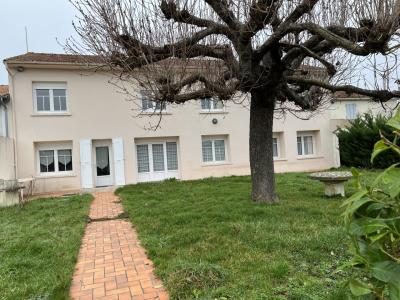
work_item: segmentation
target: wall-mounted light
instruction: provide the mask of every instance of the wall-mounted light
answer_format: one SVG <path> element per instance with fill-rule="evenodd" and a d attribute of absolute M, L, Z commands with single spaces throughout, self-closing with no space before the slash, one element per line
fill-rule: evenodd
<path fill-rule="evenodd" d="M 218 120 L 215 118 L 212 119 L 212 124 L 214 124 L 214 125 L 218 123 Z"/>

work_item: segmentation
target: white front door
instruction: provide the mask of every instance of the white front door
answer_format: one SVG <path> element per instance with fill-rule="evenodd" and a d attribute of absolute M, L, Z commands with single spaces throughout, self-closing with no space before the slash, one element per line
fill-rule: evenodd
<path fill-rule="evenodd" d="M 159 181 L 170 178 L 179 178 L 178 163 L 178 155 L 177 142 L 172 141 L 170 142 L 141 143 L 136 145 L 137 162 L 138 172 L 138 182 L 153 181 Z"/>
<path fill-rule="evenodd" d="M 95 160 L 95 164 L 96 186 L 99 187 L 105 186 L 109 186 L 113 185 L 113 181 L 111 164 L 110 157 L 110 148 L 111 148 L 109 144 L 94 144 Z"/>

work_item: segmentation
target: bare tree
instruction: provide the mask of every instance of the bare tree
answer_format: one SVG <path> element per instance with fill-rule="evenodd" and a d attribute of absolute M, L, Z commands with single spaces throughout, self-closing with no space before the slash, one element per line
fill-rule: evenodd
<path fill-rule="evenodd" d="M 103 58 L 105 63 L 118 75 L 120 81 L 132 82 L 152 91 L 155 101 L 181 104 L 193 100 L 211 97 L 226 101 L 235 98 L 239 93 L 250 95 L 250 161 L 252 180 L 252 197 L 254 201 L 272 203 L 278 201 L 275 190 L 272 138 L 274 111 L 277 107 L 284 109 L 292 107 L 302 110 L 315 110 L 322 104 L 325 93 L 341 91 L 369 96 L 374 100 L 384 102 L 400 95 L 400 91 L 390 91 L 391 84 L 398 78 L 390 78 L 388 71 L 392 66 L 384 70 L 385 80 L 392 82 L 381 88 L 372 84 L 366 87 L 348 84 L 340 77 L 360 58 L 389 57 L 396 66 L 400 23 L 400 0 L 175 0 L 73 0 L 72 2 L 80 13 L 79 21 L 74 25 L 81 41 L 69 41 L 68 49 L 78 52 L 89 52 Z"/>

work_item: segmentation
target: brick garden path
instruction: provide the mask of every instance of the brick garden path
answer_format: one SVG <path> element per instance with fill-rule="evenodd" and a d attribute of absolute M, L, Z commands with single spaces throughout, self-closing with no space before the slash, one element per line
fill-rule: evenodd
<path fill-rule="evenodd" d="M 147 257 L 144 250 L 140 245 L 136 232 L 129 221 L 124 219 L 104 220 L 104 218 L 113 218 L 122 213 L 123 209 L 118 197 L 109 192 L 93 193 L 95 198 L 91 206 L 89 217 L 93 220 L 100 219 L 92 222 L 87 225 L 82 241 L 77 263 L 73 277 L 70 293 L 71 299 L 114 299 L 118 300 L 127 299 L 156 299 L 161 300 L 168 299 L 168 295 L 160 280 L 156 278 L 153 272 L 153 264 Z"/>

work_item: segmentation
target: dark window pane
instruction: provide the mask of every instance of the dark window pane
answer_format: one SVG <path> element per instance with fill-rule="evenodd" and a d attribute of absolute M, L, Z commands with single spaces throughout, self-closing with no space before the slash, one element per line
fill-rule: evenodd
<path fill-rule="evenodd" d="M 137 152 L 137 158 L 138 172 L 141 173 L 148 172 L 150 171 L 149 164 L 149 160 L 148 145 L 138 145 L 136 146 Z"/>
<path fill-rule="evenodd" d="M 71 171 L 72 169 L 72 150 L 68 149 L 63 149 L 65 150 L 58 150 L 58 169 L 60 172 L 65 171 Z"/>
<path fill-rule="evenodd" d="M 164 150 L 163 144 L 153 144 L 152 146 L 153 164 L 153 170 L 156 171 L 164 171 Z"/>
<path fill-rule="evenodd" d="M 167 166 L 168 170 L 178 170 L 178 165 L 177 150 L 177 146 L 176 142 L 168 142 L 166 143 L 167 161 Z"/>
<path fill-rule="evenodd" d="M 45 173 L 49 172 L 53 172 L 55 171 L 54 158 L 54 151 L 52 150 L 41 150 L 40 152 L 39 150 L 40 168 L 40 172 Z"/>
<path fill-rule="evenodd" d="M 53 95 L 56 96 L 60 96 L 65 97 L 66 95 L 66 90 L 64 89 L 54 89 L 53 91 Z"/>
<path fill-rule="evenodd" d="M 210 110 L 211 108 L 211 100 L 208 98 L 204 98 L 206 99 L 202 99 L 201 102 L 201 108 L 204 110 Z"/>

